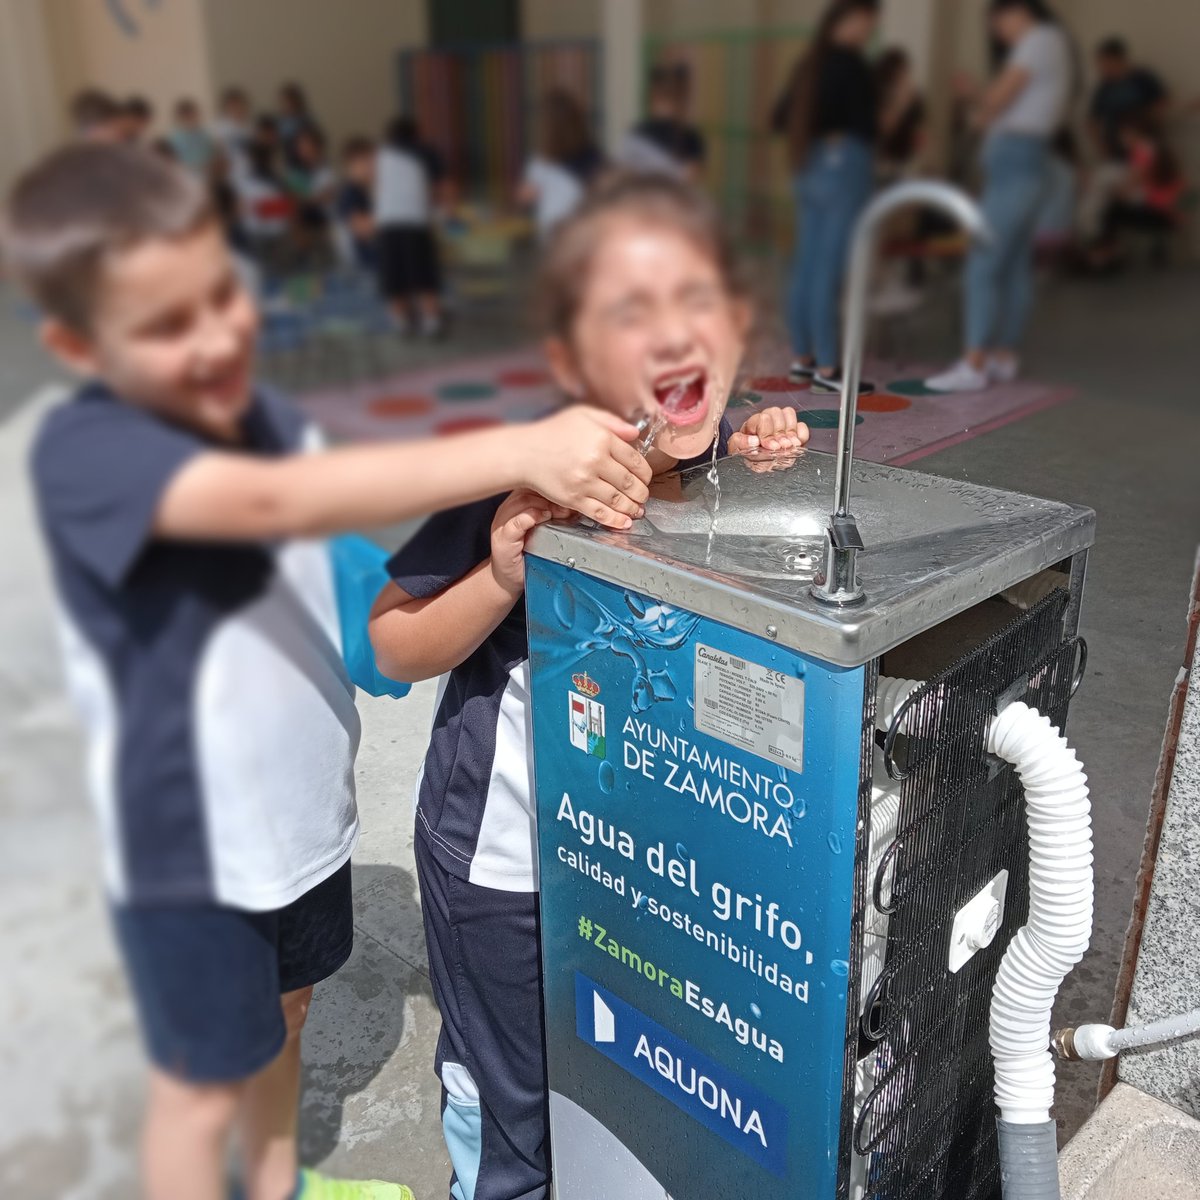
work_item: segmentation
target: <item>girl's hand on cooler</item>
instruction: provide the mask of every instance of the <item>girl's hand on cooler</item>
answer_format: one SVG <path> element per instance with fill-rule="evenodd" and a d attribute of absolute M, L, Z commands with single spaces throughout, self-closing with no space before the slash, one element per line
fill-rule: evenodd
<path fill-rule="evenodd" d="M 575 405 L 520 430 L 521 474 L 530 488 L 551 501 L 578 512 L 600 524 L 619 530 L 629 529 L 634 519 L 642 516 L 652 473 L 649 465 L 632 444 L 639 438 L 635 426 L 604 410 Z"/>
<path fill-rule="evenodd" d="M 527 537 L 536 526 L 553 518 L 564 519 L 570 516 L 570 510 L 562 506 L 552 504 L 543 497 L 529 490 L 521 489 L 511 494 L 501 505 L 493 521 L 491 533 L 491 571 L 496 582 L 515 602 L 524 591 L 524 551 Z"/>
<path fill-rule="evenodd" d="M 760 450 L 776 453 L 785 453 L 801 450 L 810 439 L 810 428 L 798 419 L 796 409 L 789 407 L 770 407 L 750 416 L 739 431 L 729 438 L 729 453 L 744 454 Z"/>

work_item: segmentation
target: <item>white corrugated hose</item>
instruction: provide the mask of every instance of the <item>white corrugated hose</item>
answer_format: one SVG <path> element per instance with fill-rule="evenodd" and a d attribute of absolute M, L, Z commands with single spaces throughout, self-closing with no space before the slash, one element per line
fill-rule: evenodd
<path fill-rule="evenodd" d="M 1030 840 L 1030 909 L 1028 921 L 1009 943 L 993 988 L 990 1029 L 1005 1197 L 1052 1200 L 1059 1196 L 1054 1129 L 1049 1113 L 1054 1099 L 1055 1065 L 1050 1051 L 1051 1009 L 1062 981 L 1081 958 L 1089 945 L 1093 915 L 1093 883 L 1091 813 L 1086 777 L 1074 752 L 1045 716 L 1017 701 L 994 718 L 989 731 L 987 750 L 1014 765 L 1024 787 Z M 903 703 L 919 683 L 880 678 L 877 705 L 879 727 L 887 729 Z"/>

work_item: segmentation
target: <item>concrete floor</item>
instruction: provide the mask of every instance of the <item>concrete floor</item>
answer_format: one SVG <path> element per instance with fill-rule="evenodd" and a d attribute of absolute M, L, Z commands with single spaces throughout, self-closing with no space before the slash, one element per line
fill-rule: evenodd
<path fill-rule="evenodd" d="M 1092 951 L 1064 988 L 1059 1015 L 1072 1021 L 1107 1017 L 1169 693 L 1181 660 L 1184 611 L 1200 523 L 1196 460 L 1200 444 L 1200 341 L 1194 333 L 1200 274 L 1182 271 L 1093 286 L 1057 285 L 1042 295 L 1027 357 L 1031 374 L 1080 388 L 1077 400 L 926 459 L 921 469 L 1092 505 L 1100 516 L 1082 628 L 1091 646 L 1089 677 L 1074 706 L 1070 732 L 1089 771 L 1096 811 L 1097 919 Z M 59 694 L 50 627 L 44 616 L 47 593 L 20 484 L 24 445 L 36 414 L 25 402 L 50 375 L 29 345 L 29 330 L 0 305 L 0 635 L 0 930 L 6 979 L 0 994 L 0 1192 L 34 1200 L 117 1200 L 134 1194 L 133 1148 L 142 1088 L 136 1033 L 98 893 L 94 837 L 80 788 L 70 716 Z M 405 702 L 364 701 L 364 746 L 358 770 L 364 836 L 356 861 L 359 941 L 350 965 L 320 989 L 307 1032 L 308 1088 L 303 1117 L 305 1156 L 340 1173 L 405 1179 L 426 1199 L 444 1194 L 448 1169 L 439 1134 L 437 1086 L 429 1066 L 438 1023 L 428 988 L 411 854 L 411 788 L 430 714 L 431 690 L 421 687 Z M 1077 1065 L 1060 1069 L 1059 1119 L 1064 1135 L 1074 1131 L 1093 1107 L 1094 1071 Z M 944 318 L 916 324 L 904 349 L 912 358 L 939 359 L 953 352 Z M 511 317 L 495 312 L 477 339 L 465 321 L 457 341 L 438 353 L 472 353 L 518 334 Z M 963 399 L 965 424 L 986 412 L 987 396 Z"/>

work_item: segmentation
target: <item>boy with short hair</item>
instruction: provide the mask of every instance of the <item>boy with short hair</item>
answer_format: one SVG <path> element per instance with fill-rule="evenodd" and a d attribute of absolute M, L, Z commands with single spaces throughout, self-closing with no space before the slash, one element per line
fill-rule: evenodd
<path fill-rule="evenodd" d="M 69 676 L 90 729 L 89 776 L 101 820 L 114 920 L 152 1065 L 142 1170 L 148 1200 L 224 1200 L 225 1151 L 238 1128 L 247 1200 L 410 1200 L 409 1190 L 393 1184 L 334 1182 L 297 1169 L 299 1037 L 314 985 L 346 962 L 353 937 L 349 860 L 359 833 L 352 776 L 359 722 L 342 662 L 330 557 L 317 537 L 337 530 L 388 523 L 524 483 L 619 528 L 640 511 L 648 470 L 630 444 L 637 432 L 622 422 L 567 411 L 533 426 L 465 435 L 453 443 L 382 445 L 316 453 L 302 416 L 279 396 L 254 390 L 251 371 L 257 316 L 238 279 L 202 184 L 179 167 L 133 147 L 76 144 L 52 155 L 17 182 L 0 233 L 11 270 L 41 308 L 43 344 L 88 381 L 47 419 L 35 446 L 32 470 L 60 597 Z"/>

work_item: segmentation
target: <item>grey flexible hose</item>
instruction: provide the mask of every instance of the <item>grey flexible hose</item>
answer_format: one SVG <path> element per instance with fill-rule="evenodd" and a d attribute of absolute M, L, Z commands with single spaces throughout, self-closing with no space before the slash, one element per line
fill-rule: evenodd
<path fill-rule="evenodd" d="M 1057 1155 L 1056 1123 L 1052 1121 L 1036 1124 L 1016 1124 L 997 1119 L 1002 1194 L 1005 1200 L 1061 1200 Z"/>

